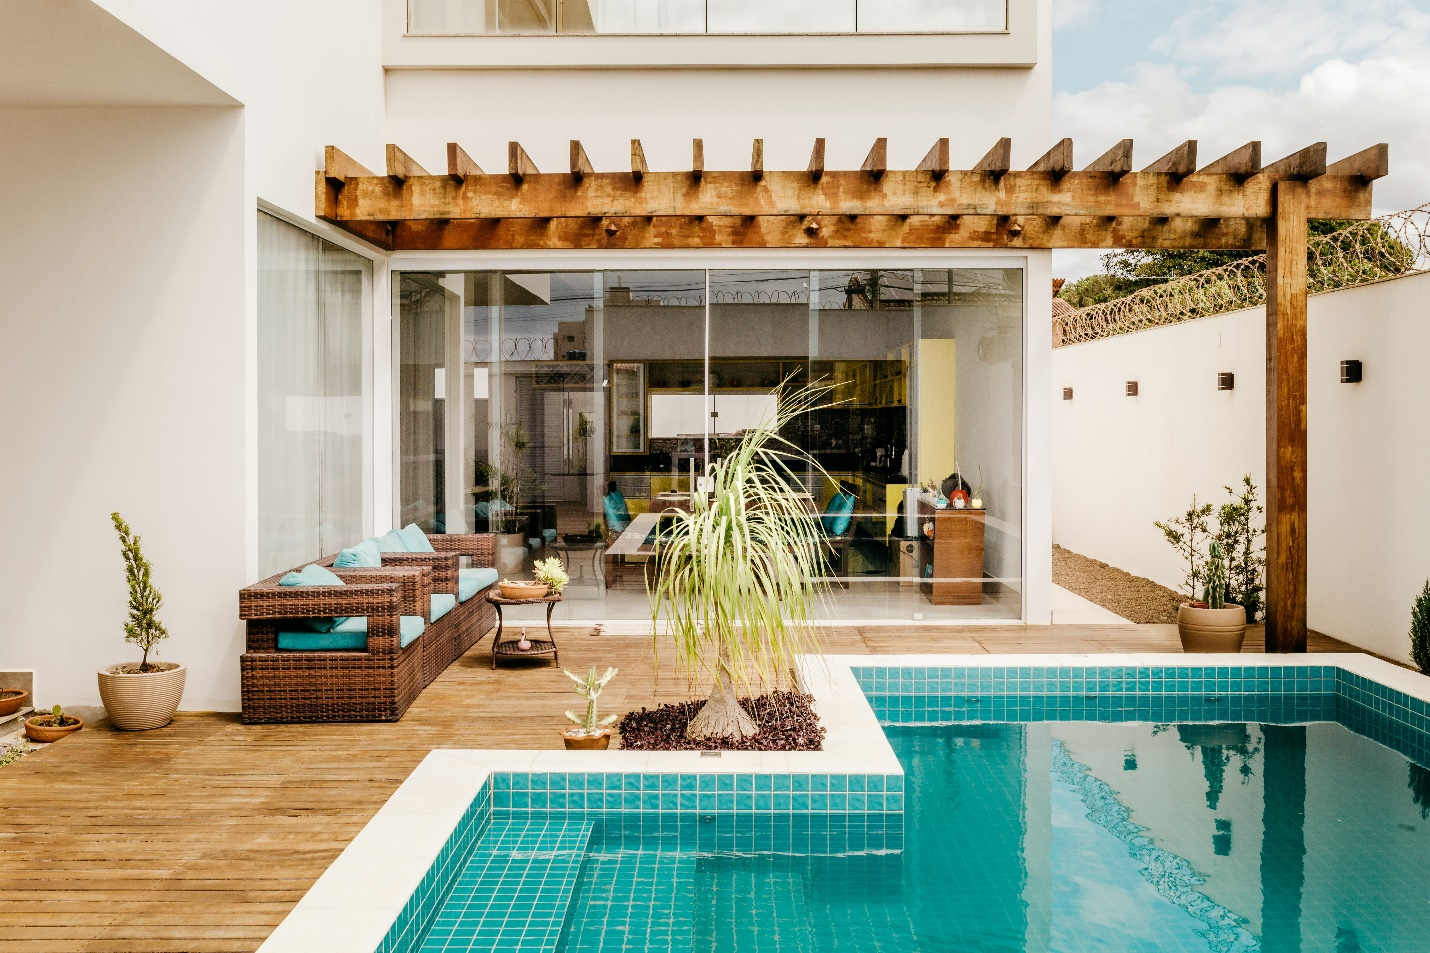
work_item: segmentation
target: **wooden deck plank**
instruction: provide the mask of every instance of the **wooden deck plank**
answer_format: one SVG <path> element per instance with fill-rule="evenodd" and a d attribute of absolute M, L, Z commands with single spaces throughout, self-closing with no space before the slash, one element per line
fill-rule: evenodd
<path fill-rule="evenodd" d="M 182 713 L 169 728 L 140 734 L 121 734 L 102 722 L 0 771 L 6 797 L 0 800 L 0 864 L 19 873 L 0 885 L 0 933 L 6 953 L 72 953 L 76 951 L 225 953 L 254 950 L 432 747 L 558 748 L 563 711 L 573 703 L 568 681 L 550 661 L 514 662 L 492 672 L 488 643 L 481 643 L 432 684 L 397 725 L 246 726 L 231 714 Z M 1084 653 L 1178 651 L 1175 626 L 946 626 L 911 628 L 868 625 L 829 631 L 823 650 L 836 653 Z M 603 697 L 604 710 L 616 712 L 687 697 L 668 650 L 653 661 L 646 637 L 587 634 L 587 629 L 557 629 L 565 663 L 573 670 L 612 663 L 622 670 Z M 1311 651 L 1355 651 L 1351 647 L 1312 633 Z M 1260 627 L 1249 633 L 1248 650 L 1262 648 Z"/>

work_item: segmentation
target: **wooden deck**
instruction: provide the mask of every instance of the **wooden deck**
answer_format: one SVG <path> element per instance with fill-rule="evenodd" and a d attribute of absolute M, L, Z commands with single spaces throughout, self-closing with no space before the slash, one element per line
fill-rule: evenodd
<path fill-rule="evenodd" d="M 0 770 L 0 948 L 9 953 L 76 953 L 80 951 L 253 951 L 432 747 L 558 748 L 562 711 L 576 704 L 567 679 L 549 662 L 519 663 L 491 672 L 489 643 L 483 642 L 443 674 L 396 725 L 243 726 L 235 715 L 185 713 L 163 730 L 125 735 L 102 722 Z M 847 628 L 827 638 L 827 651 L 852 654 L 911 652 L 987 653 L 1176 651 L 1174 626 L 1049 627 Z M 573 670 L 612 663 L 622 670 L 604 697 L 609 712 L 685 696 L 663 657 L 659 683 L 647 639 L 631 636 L 590 637 L 585 630 L 558 631 L 564 663 Z M 1311 651 L 1355 651 L 1351 646 L 1313 636 Z M 1259 629 L 1249 637 L 1248 651 L 1261 649 Z"/>

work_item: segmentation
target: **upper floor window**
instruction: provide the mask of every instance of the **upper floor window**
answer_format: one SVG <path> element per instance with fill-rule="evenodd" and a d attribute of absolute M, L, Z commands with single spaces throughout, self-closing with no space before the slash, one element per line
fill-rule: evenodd
<path fill-rule="evenodd" d="M 811 34 L 1003 32 L 1007 29 L 1007 0 L 409 0 L 409 32 L 421 34 Z"/>

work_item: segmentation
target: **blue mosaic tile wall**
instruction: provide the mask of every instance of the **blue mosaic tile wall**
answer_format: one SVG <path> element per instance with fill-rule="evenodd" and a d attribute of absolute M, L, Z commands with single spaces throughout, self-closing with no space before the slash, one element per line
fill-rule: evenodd
<path fill-rule="evenodd" d="M 1430 765 L 1430 704 L 1356 674 L 1338 671 L 1335 720 L 1356 732 L 1379 742 L 1424 765 Z"/>
<path fill-rule="evenodd" d="M 456 878 L 465 867 L 475 848 L 492 823 L 492 784 L 489 779 L 482 787 L 456 826 L 417 888 L 409 898 L 377 949 L 376 953 L 406 953 L 417 948 L 449 894 Z"/>
<path fill-rule="evenodd" d="M 672 774 L 650 773 L 502 773 L 494 776 L 493 805 L 498 810 L 541 812 L 640 812 L 656 814 L 742 814 L 903 812 L 904 777 L 900 774 Z"/>
<path fill-rule="evenodd" d="M 1223 667 L 1140 666 L 1041 666 L 995 667 L 985 666 L 885 667 L 855 666 L 851 670 L 867 697 L 982 695 L 1019 696 L 1056 695 L 1066 696 L 1152 694 L 1299 694 L 1336 692 L 1340 671 L 1336 666 L 1245 666 Z"/>

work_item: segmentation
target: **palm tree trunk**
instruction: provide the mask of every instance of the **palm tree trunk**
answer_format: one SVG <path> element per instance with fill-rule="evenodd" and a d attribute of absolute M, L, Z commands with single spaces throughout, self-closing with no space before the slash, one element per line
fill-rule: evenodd
<path fill-rule="evenodd" d="M 722 740 L 739 740 L 758 734 L 758 728 L 751 717 L 740 705 L 727 672 L 728 658 L 728 649 L 722 646 L 715 674 L 715 683 L 709 698 L 687 727 L 686 738 L 695 741 Z"/>

